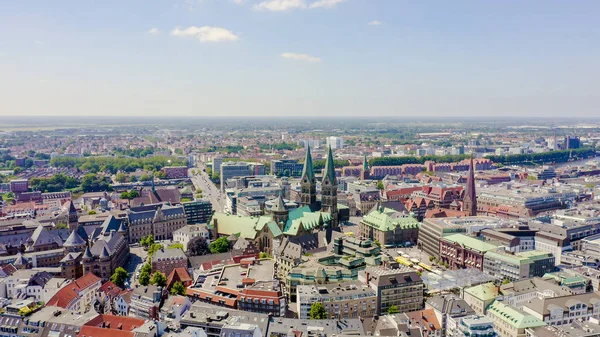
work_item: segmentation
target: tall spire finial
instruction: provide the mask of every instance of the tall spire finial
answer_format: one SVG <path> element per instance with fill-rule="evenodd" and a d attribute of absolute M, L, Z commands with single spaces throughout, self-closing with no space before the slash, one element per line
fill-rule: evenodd
<path fill-rule="evenodd" d="M 463 210 L 469 213 L 469 215 L 473 216 L 477 215 L 477 204 L 475 184 L 474 171 L 475 170 L 472 153 L 470 159 L 470 165 L 468 174 L 467 178 L 467 182 L 464 199 L 463 200 Z"/>
<path fill-rule="evenodd" d="M 328 147 L 328 152 L 324 170 L 323 177 L 323 181 L 324 181 L 329 178 L 330 183 L 333 185 L 337 184 L 336 183 L 336 179 L 335 168 L 332 151 L 331 146 Z"/>
<path fill-rule="evenodd" d="M 315 177 L 313 165 L 312 158 L 310 151 L 310 145 L 307 145 L 307 149 L 304 164 L 302 175 L 302 177 L 306 176 L 307 177 L 309 181 L 314 181 Z"/>

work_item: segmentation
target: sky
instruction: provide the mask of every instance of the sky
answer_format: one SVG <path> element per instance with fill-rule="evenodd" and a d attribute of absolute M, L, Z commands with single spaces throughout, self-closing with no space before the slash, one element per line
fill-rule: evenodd
<path fill-rule="evenodd" d="M 0 1 L 0 125 L 2 116 L 258 116 L 298 117 L 311 116 L 367 117 L 372 116 L 461 116 L 591 117 L 600 116 L 600 1 L 510 1 L 298 0 L 24 0 L 20 1 Z"/>

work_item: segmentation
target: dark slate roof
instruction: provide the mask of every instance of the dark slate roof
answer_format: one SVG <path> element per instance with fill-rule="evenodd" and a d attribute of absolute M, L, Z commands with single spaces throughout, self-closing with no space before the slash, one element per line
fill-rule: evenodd
<path fill-rule="evenodd" d="M 90 249 L 89 246 L 87 246 L 83 256 L 85 258 L 93 258 L 93 254 L 92 254 Z"/>
<path fill-rule="evenodd" d="M 184 210 L 183 206 L 170 206 L 166 205 L 162 207 L 161 210 L 164 216 L 183 215 L 185 214 L 185 210 Z"/>
<path fill-rule="evenodd" d="M 68 238 L 67 239 L 63 244 L 63 246 L 67 246 L 68 247 L 85 245 L 86 241 L 81 238 L 78 234 L 77 231 L 72 231 Z"/>
<path fill-rule="evenodd" d="M 59 262 L 65 262 L 75 260 L 82 254 L 78 252 L 75 253 L 71 252 L 65 255 L 65 257 Z"/>
<path fill-rule="evenodd" d="M 96 241 L 91 248 L 91 253 L 95 256 L 103 257 L 105 249 L 107 256 L 111 256 L 115 251 L 118 244 L 120 240 L 124 240 L 121 235 L 112 235 L 114 236 L 106 237 L 104 241 L 102 237 Z"/>
<path fill-rule="evenodd" d="M 28 282 L 28 286 L 36 286 L 34 285 L 40 286 L 43 288 L 47 283 L 53 276 L 50 274 L 46 272 L 42 271 L 37 273 L 30 277 L 29 281 Z"/>
<path fill-rule="evenodd" d="M 62 239 L 55 233 L 57 235 L 53 235 L 46 229 L 40 224 L 34 231 L 31 236 L 29 241 L 30 241 L 32 246 L 36 246 L 48 244 L 55 243 L 62 245 Z"/>
<path fill-rule="evenodd" d="M 149 220 L 151 221 L 154 217 L 156 212 L 155 210 L 144 210 L 146 211 L 133 212 L 128 214 L 130 224 L 135 224 L 136 221 Z M 115 228 L 116 231 L 119 228 Z"/>
<path fill-rule="evenodd" d="M 119 228 L 124 219 L 119 219 L 115 217 L 115 216 L 111 214 L 103 223 L 101 226 L 101 230 L 100 233 L 102 234 L 106 234 L 110 233 L 111 230 L 117 231 Z"/>

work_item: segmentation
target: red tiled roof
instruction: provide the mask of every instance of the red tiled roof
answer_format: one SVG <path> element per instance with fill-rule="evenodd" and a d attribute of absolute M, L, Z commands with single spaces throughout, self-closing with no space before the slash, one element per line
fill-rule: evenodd
<path fill-rule="evenodd" d="M 91 326 L 83 326 L 80 331 L 78 337 L 134 337 L 135 333 L 131 331 L 126 331 L 115 329 L 108 329 L 99 327 Z"/>
<path fill-rule="evenodd" d="M 17 271 L 17 270 L 13 265 L 9 263 L 10 264 L 3 265 L 1 268 L 4 273 L 9 276 L 13 274 L 13 273 Z"/>
<path fill-rule="evenodd" d="M 119 294 L 124 290 L 120 288 L 111 281 L 106 281 L 99 289 L 100 291 L 111 297 L 115 296 Z"/>
<path fill-rule="evenodd" d="M 75 299 L 79 297 L 78 293 L 86 289 L 92 285 L 100 281 L 102 279 L 91 273 L 87 273 L 89 274 L 84 275 L 61 289 L 50 299 L 46 305 L 51 306 L 57 306 L 63 308 L 67 308 Z"/>
<path fill-rule="evenodd" d="M 180 268 L 175 268 L 169 275 L 167 281 L 167 288 L 168 288 L 172 287 L 174 283 L 178 281 L 184 284 L 188 282 L 192 282 L 193 281 L 191 277 L 185 268 L 179 267 Z"/>
<path fill-rule="evenodd" d="M 105 326 L 102 330 L 117 330 L 120 325 L 122 331 L 130 331 L 145 324 L 145 320 L 131 317 L 110 315 L 105 314 L 101 314 L 92 319 L 83 325 L 85 326 L 96 327 L 100 327 Z M 95 334 L 91 336 L 96 337 Z"/>
<path fill-rule="evenodd" d="M 433 309 L 424 309 L 424 310 L 408 312 L 405 313 L 409 319 L 410 323 L 415 325 L 424 327 L 428 331 L 433 331 L 440 330 L 440 324 L 437 318 Z"/>

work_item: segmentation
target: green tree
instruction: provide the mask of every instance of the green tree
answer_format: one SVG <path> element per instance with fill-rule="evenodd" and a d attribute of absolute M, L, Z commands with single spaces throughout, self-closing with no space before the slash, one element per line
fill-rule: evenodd
<path fill-rule="evenodd" d="M 13 172 L 15 175 L 19 174 L 23 172 L 23 168 L 18 166 L 16 167 L 14 167 Z"/>
<path fill-rule="evenodd" d="M 140 240 L 140 246 L 141 244 L 144 248 L 148 248 L 153 245 L 155 241 L 153 236 L 150 233 L 148 236 L 144 237 Z"/>
<path fill-rule="evenodd" d="M 129 195 L 130 199 L 134 199 L 139 197 L 140 195 L 138 191 L 134 189 L 134 190 L 129 191 Z"/>
<path fill-rule="evenodd" d="M 327 317 L 327 313 L 325 309 L 325 308 L 321 302 L 315 302 L 311 305 L 310 309 L 309 314 L 310 319 L 326 319 Z"/>
<path fill-rule="evenodd" d="M 431 262 L 435 259 L 434 256 L 429 256 L 429 261 Z"/>
<path fill-rule="evenodd" d="M 145 264 L 144 264 L 141 269 L 140 272 L 147 272 L 149 275 L 152 271 L 152 268 L 150 262 L 149 262 Z"/>
<path fill-rule="evenodd" d="M 141 271 L 138 279 L 140 284 L 144 286 L 147 286 L 150 282 L 150 273 L 146 271 Z"/>
<path fill-rule="evenodd" d="M 379 247 L 381 247 L 381 243 L 377 240 L 375 240 L 374 243 L 376 245 Z"/>
<path fill-rule="evenodd" d="M 186 289 L 184 285 L 180 282 L 178 281 L 176 282 L 175 282 L 171 288 L 170 293 L 173 295 L 180 295 L 184 296 L 186 293 Z"/>
<path fill-rule="evenodd" d="M 396 314 L 400 312 L 397 306 L 395 305 L 393 305 L 389 307 L 387 313 L 390 314 Z"/>
<path fill-rule="evenodd" d="M 13 192 L 7 192 L 2 195 L 2 200 L 7 201 L 5 202 L 10 203 L 14 200 L 15 196 Z"/>
<path fill-rule="evenodd" d="M 55 227 L 57 229 L 69 229 L 68 224 L 64 223 L 61 222 L 61 223 L 56 224 Z"/>
<path fill-rule="evenodd" d="M 94 210 L 90 210 L 88 213 L 88 215 L 94 215 L 98 213 Z"/>
<path fill-rule="evenodd" d="M 150 283 L 154 285 L 163 287 L 166 286 L 166 282 L 167 280 L 165 274 L 159 271 L 156 271 L 152 276 L 150 280 Z"/>
<path fill-rule="evenodd" d="M 378 181 L 377 186 L 378 189 L 382 191 L 383 189 L 384 191 L 384 185 L 382 181 L 380 181 L 382 180 Z"/>
<path fill-rule="evenodd" d="M 146 182 L 144 181 L 149 181 L 153 178 L 148 174 L 145 173 L 140 176 L 139 181 Z"/>
<path fill-rule="evenodd" d="M 120 182 L 118 183 L 123 183 L 127 181 L 127 176 L 126 174 L 122 172 L 118 172 L 115 177 L 115 181 Z"/>
<path fill-rule="evenodd" d="M 261 259 L 268 258 L 272 258 L 272 256 L 265 252 L 260 252 L 259 257 Z"/>
<path fill-rule="evenodd" d="M 229 243 L 226 237 L 220 237 L 209 244 L 209 248 L 211 253 L 214 254 L 226 252 L 229 250 Z"/>
<path fill-rule="evenodd" d="M 162 244 L 154 243 L 153 245 L 149 247 L 148 252 L 148 257 L 151 259 L 155 252 L 164 248 Z"/>
<path fill-rule="evenodd" d="M 184 250 L 184 248 L 183 244 L 179 243 L 175 243 L 168 246 L 169 249 L 179 249 Z"/>
<path fill-rule="evenodd" d="M 503 285 L 510 283 L 510 280 L 507 278 L 505 278 L 502 282 Z"/>
<path fill-rule="evenodd" d="M 187 256 L 193 256 L 206 255 L 210 253 L 207 242 L 203 237 L 199 236 L 196 237 L 191 239 L 188 244 L 187 253 L 186 251 Z"/>
<path fill-rule="evenodd" d="M 121 267 L 117 267 L 115 271 L 112 275 L 110 279 L 113 283 L 119 287 L 123 288 L 124 284 L 128 277 L 128 273 L 125 269 Z"/>

